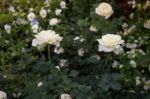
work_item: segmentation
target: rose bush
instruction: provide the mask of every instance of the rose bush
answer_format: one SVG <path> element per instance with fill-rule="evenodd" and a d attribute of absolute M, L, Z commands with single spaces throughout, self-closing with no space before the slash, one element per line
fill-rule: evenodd
<path fill-rule="evenodd" d="M 126 0 L 122 1 L 116 0 L 1 0 L 0 3 L 0 91 L 0 99 L 56 99 L 134 99 L 150 99 L 150 22 L 150 0 Z"/>

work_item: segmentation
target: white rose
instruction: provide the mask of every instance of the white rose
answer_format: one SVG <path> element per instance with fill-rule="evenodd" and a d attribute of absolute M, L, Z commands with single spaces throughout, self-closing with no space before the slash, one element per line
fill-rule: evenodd
<path fill-rule="evenodd" d="M 7 95 L 4 91 L 0 91 L 0 99 L 7 99 Z"/>
<path fill-rule="evenodd" d="M 62 10 L 61 9 L 57 9 L 56 8 L 55 13 L 57 16 L 61 15 Z"/>
<path fill-rule="evenodd" d="M 47 14 L 47 11 L 45 9 L 41 9 L 39 13 L 42 18 L 46 18 Z"/>
<path fill-rule="evenodd" d="M 98 51 L 110 52 L 115 51 L 115 50 L 120 48 L 121 46 L 119 45 L 124 43 L 124 42 L 121 38 L 121 36 L 112 34 L 107 34 L 103 36 L 102 37 L 101 39 L 97 39 L 97 40 L 99 43 L 99 47 Z"/>
<path fill-rule="evenodd" d="M 57 25 L 60 21 L 60 20 L 56 18 L 52 18 L 49 22 L 49 25 L 53 25 L 51 26 Z"/>
<path fill-rule="evenodd" d="M 62 94 L 60 97 L 60 99 L 72 99 L 72 97 L 68 94 Z"/>
<path fill-rule="evenodd" d="M 63 38 L 58 35 L 60 34 L 56 34 L 56 32 L 52 30 L 46 30 L 42 31 L 39 33 L 35 35 L 35 39 L 33 39 L 32 44 L 32 46 L 37 46 L 41 48 L 45 46 L 47 44 L 49 44 L 57 46 L 57 47 L 60 46 L 60 42 L 61 42 Z"/>
<path fill-rule="evenodd" d="M 11 30 L 11 26 L 7 24 L 3 26 L 5 27 L 4 28 L 7 33 L 10 34 Z"/>
<path fill-rule="evenodd" d="M 60 3 L 60 7 L 63 9 L 67 8 L 66 7 L 66 2 L 65 1 L 61 1 Z"/>
<path fill-rule="evenodd" d="M 36 24 L 31 27 L 31 28 L 33 32 L 33 33 L 37 33 L 38 32 L 38 28 L 39 28 L 38 24 Z"/>
<path fill-rule="evenodd" d="M 110 4 L 108 3 L 102 2 L 104 3 L 100 3 L 98 7 L 95 9 L 95 13 L 101 16 L 104 16 L 106 20 L 107 19 L 113 14 L 113 10 Z"/>
<path fill-rule="evenodd" d="M 32 12 L 31 12 L 27 15 L 27 19 L 30 21 L 34 20 L 35 18 L 35 14 Z"/>

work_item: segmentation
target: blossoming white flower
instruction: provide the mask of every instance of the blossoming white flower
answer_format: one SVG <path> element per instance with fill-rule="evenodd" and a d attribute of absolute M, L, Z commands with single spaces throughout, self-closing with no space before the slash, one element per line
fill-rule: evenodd
<path fill-rule="evenodd" d="M 54 52 L 58 54 L 60 54 L 64 53 L 64 49 L 61 47 L 55 47 Z"/>
<path fill-rule="evenodd" d="M 44 5 L 45 3 L 46 7 L 49 7 L 51 2 L 51 0 L 45 0 Z"/>
<path fill-rule="evenodd" d="M 95 26 L 91 25 L 89 30 L 93 32 L 97 32 L 97 30 Z"/>
<path fill-rule="evenodd" d="M 130 19 L 133 19 L 134 17 L 134 13 L 131 13 L 129 16 Z"/>
<path fill-rule="evenodd" d="M 60 66 L 55 66 L 56 70 L 57 68 L 59 72 L 60 70 Z"/>
<path fill-rule="evenodd" d="M 43 82 L 41 80 L 39 83 L 38 81 L 37 87 L 41 87 L 43 84 Z"/>
<path fill-rule="evenodd" d="M 52 18 L 49 22 L 49 25 L 53 25 L 51 26 L 57 25 L 60 21 L 60 20 L 56 18 Z"/>
<path fill-rule="evenodd" d="M 123 35 L 128 35 L 132 33 L 136 30 L 136 25 L 132 25 L 132 26 L 127 29 L 128 28 L 124 29 Z"/>
<path fill-rule="evenodd" d="M 145 82 L 144 89 L 146 90 L 150 89 L 150 80 L 146 81 Z"/>
<path fill-rule="evenodd" d="M 148 29 L 150 29 L 150 19 L 148 20 L 144 23 L 144 27 Z"/>
<path fill-rule="evenodd" d="M 74 39 L 74 41 L 79 40 L 81 38 L 78 36 L 77 35 Z"/>
<path fill-rule="evenodd" d="M 31 28 L 33 32 L 33 33 L 37 33 L 39 28 L 38 24 L 36 24 L 31 27 Z"/>
<path fill-rule="evenodd" d="M 84 38 L 80 38 L 80 42 L 84 42 L 86 40 Z"/>
<path fill-rule="evenodd" d="M 122 26 L 123 29 L 127 29 L 128 28 L 128 24 L 127 23 L 123 23 Z"/>
<path fill-rule="evenodd" d="M 124 40 L 121 39 L 121 36 L 112 34 L 107 34 L 103 36 L 102 37 L 101 39 L 97 39 L 97 40 L 99 43 L 99 47 L 98 51 L 111 52 L 115 50 L 116 50 L 122 46 L 119 45 L 124 43 Z"/>
<path fill-rule="evenodd" d="M 62 67 L 67 66 L 67 60 L 65 59 L 61 59 L 59 64 L 61 68 Z"/>
<path fill-rule="evenodd" d="M 52 30 L 45 30 L 43 31 L 42 31 L 39 33 L 35 35 L 35 39 L 33 39 L 32 44 L 32 46 L 39 46 L 40 48 L 45 46 L 47 44 L 55 45 L 56 46 L 60 46 L 60 42 L 61 42 L 63 38 L 58 35 L 60 34 L 56 34 L 56 32 Z"/>
<path fill-rule="evenodd" d="M 21 92 L 17 93 L 13 93 L 13 95 L 15 98 L 19 98 L 21 96 Z"/>
<path fill-rule="evenodd" d="M 65 1 L 61 1 L 60 3 L 60 7 L 63 9 L 67 8 L 66 7 L 66 2 Z"/>
<path fill-rule="evenodd" d="M 42 18 L 46 18 L 47 14 L 47 11 L 45 9 L 41 9 L 39 13 Z"/>
<path fill-rule="evenodd" d="M 0 91 L 0 99 L 7 99 L 7 95 L 4 91 Z"/>
<path fill-rule="evenodd" d="M 4 28 L 7 33 L 10 34 L 11 30 L 11 26 L 7 24 L 3 26 L 5 27 Z"/>
<path fill-rule="evenodd" d="M 132 59 L 136 57 L 137 55 L 135 51 L 135 49 L 130 50 L 132 51 L 127 51 L 126 53 L 128 58 Z"/>
<path fill-rule="evenodd" d="M 100 3 L 98 7 L 95 9 L 95 13 L 101 16 L 104 16 L 106 20 L 107 19 L 113 14 L 113 10 L 110 4 L 108 3 L 103 2 L 101 3 Z"/>
<path fill-rule="evenodd" d="M 119 63 L 118 63 L 115 59 L 112 65 L 113 68 L 117 68 Z"/>
<path fill-rule="evenodd" d="M 27 15 L 27 19 L 30 21 L 34 20 L 35 18 L 35 14 L 32 12 L 31 12 Z"/>
<path fill-rule="evenodd" d="M 57 9 L 56 8 L 55 13 L 57 16 L 61 15 L 62 11 L 61 9 Z"/>
<path fill-rule="evenodd" d="M 80 48 L 78 51 L 78 55 L 81 56 L 83 56 L 85 52 L 83 48 Z"/>
<path fill-rule="evenodd" d="M 132 1 L 128 1 L 128 4 L 133 6 L 131 7 L 134 8 L 136 7 L 136 1 L 134 0 Z"/>
<path fill-rule="evenodd" d="M 72 99 L 72 97 L 68 94 L 62 94 L 60 97 L 60 99 Z"/>
<path fill-rule="evenodd" d="M 15 13 L 16 12 L 14 6 L 10 6 L 8 9 L 9 11 Z"/>
<path fill-rule="evenodd" d="M 132 43 L 126 43 L 126 47 L 131 49 L 135 49 L 137 46 L 137 44 L 136 43 L 130 44 Z"/>
<path fill-rule="evenodd" d="M 136 68 L 137 66 L 136 62 L 133 60 L 131 60 L 130 63 L 133 68 Z"/>
<path fill-rule="evenodd" d="M 137 76 L 135 79 L 136 84 L 137 86 L 141 84 L 140 77 Z"/>

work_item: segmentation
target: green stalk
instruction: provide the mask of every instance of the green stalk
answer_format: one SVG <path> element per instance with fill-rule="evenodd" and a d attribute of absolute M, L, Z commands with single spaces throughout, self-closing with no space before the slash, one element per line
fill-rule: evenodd
<path fill-rule="evenodd" d="M 51 46 L 49 44 L 48 47 L 48 60 L 51 65 L 51 54 L 50 50 Z"/>

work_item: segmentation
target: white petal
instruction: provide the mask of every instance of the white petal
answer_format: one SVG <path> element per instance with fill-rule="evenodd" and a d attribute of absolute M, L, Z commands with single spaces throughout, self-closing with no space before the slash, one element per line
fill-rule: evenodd
<path fill-rule="evenodd" d="M 99 48 L 98 51 L 111 52 L 115 49 L 114 48 L 110 48 L 100 45 L 99 44 Z"/>
<path fill-rule="evenodd" d="M 32 46 L 37 46 L 38 42 L 36 39 L 33 39 L 32 42 Z"/>

